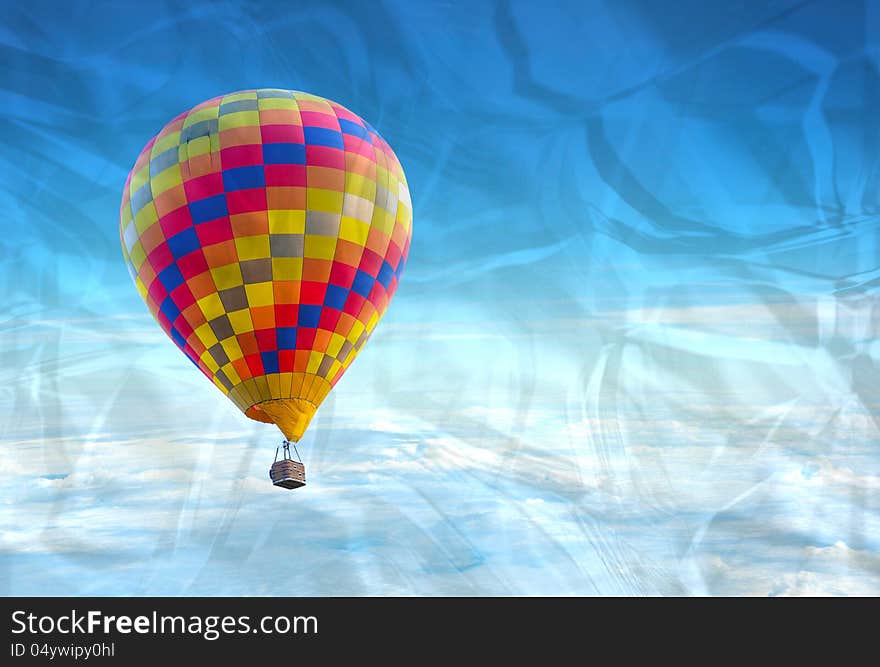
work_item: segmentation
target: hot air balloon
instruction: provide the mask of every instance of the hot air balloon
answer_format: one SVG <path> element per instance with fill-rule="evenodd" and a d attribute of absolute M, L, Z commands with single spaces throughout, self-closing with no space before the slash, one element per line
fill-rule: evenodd
<path fill-rule="evenodd" d="M 198 369 L 250 419 L 277 425 L 285 437 L 285 458 L 275 462 L 270 475 L 274 484 L 291 488 L 305 484 L 304 471 L 288 462 L 287 445 L 301 439 L 318 407 L 355 359 L 385 312 L 397 288 L 411 242 L 412 206 L 403 169 L 391 148 L 368 123 L 339 104 L 311 94 L 279 89 L 260 89 L 233 93 L 208 100 L 172 120 L 143 148 L 126 180 L 121 204 L 120 231 L 123 254 L 138 292 L 163 330 Z"/>

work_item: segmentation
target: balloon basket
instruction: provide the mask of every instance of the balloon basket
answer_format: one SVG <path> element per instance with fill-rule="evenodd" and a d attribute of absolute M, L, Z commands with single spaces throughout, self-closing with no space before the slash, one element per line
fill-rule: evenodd
<path fill-rule="evenodd" d="M 305 485 L 305 472 L 303 464 L 290 460 L 282 460 L 274 463 L 270 469 L 270 478 L 275 486 L 291 489 L 297 488 Z"/>
<path fill-rule="evenodd" d="M 276 449 L 276 459 L 270 468 L 269 473 L 270 480 L 276 486 L 288 489 L 293 489 L 301 487 L 306 484 L 305 473 L 305 468 L 303 463 L 290 458 L 289 447 L 289 443 L 284 442 L 284 455 L 281 460 L 277 460 L 278 452 Z"/>

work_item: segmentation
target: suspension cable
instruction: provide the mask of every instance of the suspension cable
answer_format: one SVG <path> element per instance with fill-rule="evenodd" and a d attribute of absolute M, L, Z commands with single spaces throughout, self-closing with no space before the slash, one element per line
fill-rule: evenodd
<path fill-rule="evenodd" d="M 284 458 L 288 459 L 292 458 L 290 454 L 290 446 L 293 445 L 294 450 L 296 457 L 297 462 L 302 463 L 302 461 L 295 444 L 285 439 L 282 444 L 284 453 Z M 281 448 L 277 446 L 276 451 L 275 460 L 277 461 L 278 452 Z"/>

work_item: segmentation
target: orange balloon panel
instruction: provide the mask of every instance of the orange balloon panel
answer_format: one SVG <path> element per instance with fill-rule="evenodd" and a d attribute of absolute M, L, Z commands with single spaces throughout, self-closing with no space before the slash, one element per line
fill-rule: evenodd
<path fill-rule="evenodd" d="M 143 149 L 126 181 L 121 207 L 120 229 L 123 252 L 139 293 L 165 332 L 196 366 L 250 418 L 277 424 L 290 440 L 299 440 L 320 403 L 356 357 L 389 305 L 404 267 L 411 238 L 411 202 L 403 170 L 393 151 L 370 125 L 340 105 L 312 94 L 263 88 L 210 99 L 171 121 Z"/>

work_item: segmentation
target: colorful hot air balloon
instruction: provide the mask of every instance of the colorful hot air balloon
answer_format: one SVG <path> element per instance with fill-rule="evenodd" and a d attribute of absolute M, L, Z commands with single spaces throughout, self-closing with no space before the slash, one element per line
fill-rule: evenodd
<path fill-rule="evenodd" d="M 137 289 L 164 331 L 194 364 L 251 419 L 276 424 L 290 441 L 300 440 L 316 410 L 357 355 L 386 310 L 400 279 L 410 245 L 412 208 L 404 173 L 392 149 L 367 122 L 337 103 L 309 94 L 289 90 L 262 89 L 234 93 L 209 100 L 172 120 L 144 147 L 126 181 L 121 205 L 120 230 L 124 255 Z"/>

